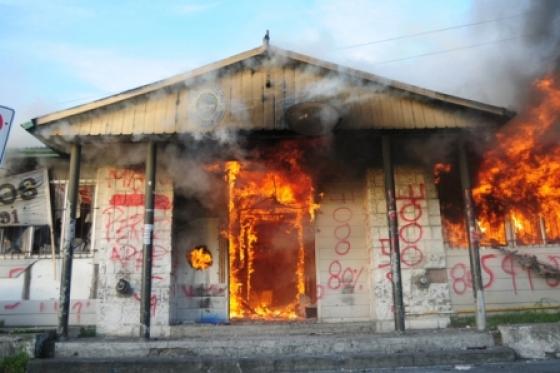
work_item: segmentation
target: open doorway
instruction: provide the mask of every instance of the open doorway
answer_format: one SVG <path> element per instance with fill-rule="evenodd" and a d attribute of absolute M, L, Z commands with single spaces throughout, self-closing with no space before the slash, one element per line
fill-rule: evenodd
<path fill-rule="evenodd" d="M 283 151 L 265 154 L 259 161 L 231 161 L 226 164 L 228 195 L 228 223 L 227 232 L 229 248 L 229 303 L 230 319 L 275 320 L 297 320 L 313 314 L 312 308 L 316 301 L 316 291 L 313 222 L 315 209 L 313 179 L 299 166 L 297 150 L 281 147 Z"/>

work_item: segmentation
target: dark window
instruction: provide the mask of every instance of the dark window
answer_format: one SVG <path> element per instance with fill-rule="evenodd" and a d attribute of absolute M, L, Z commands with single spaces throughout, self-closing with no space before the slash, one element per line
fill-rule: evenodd
<path fill-rule="evenodd" d="M 17 226 L 0 228 L 0 255 L 51 255 L 53 251 L 52 244 L 53 237 L 55 242 L 54 253 L 59 254 L 66 188 L 66 180 L 55 180 L 50 182 L 50 192 L 53 224 L 52 231 L 48 225 L 40 226 Z M 75 253 L 89 253 L 91 249 L 90 245 L 91 241 L 95 184 L 91 181 L 81 181 L 78 199 L 78 206 L 76 214 L 76 227 L 73 245 Z"/>
<path fill-rule="evenodd" d="M 27 243 L 29 239 L 29 227 L 19 226 L 14 226 L 12 227 L 6 227 L 0 228 L 0 250 L 1 254 L 25 254 L 27 247 Z"/>

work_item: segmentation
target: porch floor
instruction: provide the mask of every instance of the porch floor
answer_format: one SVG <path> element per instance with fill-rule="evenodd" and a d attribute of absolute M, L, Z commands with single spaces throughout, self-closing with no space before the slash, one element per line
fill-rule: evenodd
<path fill-rule="evenodd" d="M 96 337 L 92 338 L 81 338 L 55 343 L 55 357 L 113 358 L 161 356 L 178 357 L 243 357 L 268 356 L 306 355 L 310 356 L 336 354 L 383 353 L 416 352 L 440 350 L 480 350 L 495 347 L 494 339 L 490 333 L 463 329 L 449 329 L 415 330 L 403 332 L 375 333 L 375 326 L 371 323 L 291 323 L 293 324 L 229 325 L 216 326 L 208 325 L 185 325 L 172 327 L 171 338 L 145 341 L 139 338 Z"/>

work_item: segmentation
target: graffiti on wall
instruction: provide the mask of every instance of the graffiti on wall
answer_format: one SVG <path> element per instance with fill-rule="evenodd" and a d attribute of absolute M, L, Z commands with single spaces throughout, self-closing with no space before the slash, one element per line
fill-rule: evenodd
<path fill-rule="evenodd" d="M 560 285 L 560 279 L 554 278 L 542 278 L 534 275 L 530 268 L 523 268 L 517 264 L 513 255 L 505 255 L 493 253 L 489 253 L 480 256 L 481 265 L 484 289 L 493 290 L 509 290 L 513 295 L 517 295 L 520 288 L 526 289 L 533 291 L 537 288 L 547 288 L 551 289 L 556 288 Z M 470 294 L 472 289 L 472 277 L 470 269 L 470 264 L 467 258 L 456 263 L 449 268 L 449 279 L 452 291 L 456 295 Z M 560 255 L 546 255 L 538 259 L 545 262 L 560 270 Z M 507 287 L 503 287 L 503 284 L 497 284 L 497 279 L 507 279 L 509 283 Z"/>
<path fill-rule="evenodd" d="M 353 250 L 352 241 L 353 243 L 352 219 L 362 211 L 356 211 L 356 204 L 360 202 L 353 191 L 346 191 L 327 195 L 326 201 L 333 209 L 325 224 L 332 238 L 332 243 L 331 250 L 329 254 L 330 261 L 328 267 L 328 276 L 325 283 L 319 283 L 317 286 L 317 299 L 321 299 L 328 293 L 334 293 L 351 294 L 364 288 L 364 281 L 366 281 L 365 270 L 365 266 L 355 267 L 346 264 L 345 260 Z"/>
<path fill-rule="evenodd" d="M 182 295 L 187 298 L 191 299 L 197 297 L 224 297 L 226 293 L 226 284 L 202 284 L 198 285 L 186 284 L 181 284 L 180 287 Z"/>
<path fill-rule="evenodd" d="M 182 283 L 177 285 L 176 294 L 175 298 L 179 305 L 180 311 L 184 313 L 182 316 L 189 320 L 200 323 L 222 324 L 227 322 L 227 284 L 213 283 Z"/>
<path fill-rule="evenodd" d="M 110 245 L 109 260 L 118 265 L 123 272 L 130 273 L 140 273 L 141 271 L 143 253 L 142 252 L 144 232 L 144 194 L 138 193 L 144 186 L 144 177 L 140 173 L 129 170 L 114 170 L 109 170 L 109 175 L 114 180 L 107 183 L 110 190 L 113 186 L 120 191 L 109 196 L 109 207 L 105 208 L 102 213 L 104 218 L 104 238 Z M 171 202 L 168 196 L 156 194 L 154 225 L 160 225 L 171 224 L 171 219 L 165 214 L 160 213 L 171 209 Z M 156 229 L 153 233 L 153 271 L 157 272 L 162 259 L 169 255 L 169 249 L 156 243 L 160 238 Z M 124 194 L 122 188 L 126 188 Z"/>
<path fill-rule="evenodd" d="M 398 214 L 401 263 L 402 268 L 414 268 L 422 264 L 424 260 L 424 254 L 421 248 L 420 243 L 424 235 L 424 227 L 421 223 L 421 218 L 425 212 L 420 201 L 425 201 L 426 197 L 424 184 L 420 183 L 415 185 L 410 184 L 404 189 L 398 189 L 396 197 Z M 381 256 L 384 260 L 376 266 L 377 268 L 385 270 L 385 276 L 388 281 L 391 281 L 390 263 L 390 241 L 388 237 L 378 238 L 380 246 Z"/>
<path fill-rule="evenodd" d="M 170 249 L 164 240 L 166 237 L 161 236 L 160 230 L 144 224 L 144 175 L 140 172 L 127 169 L 108 169 L 106 174 L 107 178 L 106 189 L 107 207 L 102 210 L 102 237 L 107 245 L 107 262 L 112 265 L 112 273 L 129 275 L 133 274 L 138 275 L 142 273 L 143 251 L 143 246 L 147 232 L 153 234 L 152 280 L 155 288 L 150 301 L 152 315 L 155 315 L 158 304 L 161 304 L 162 296 L 157 288 L 157 283 L 166 281 L 168 277 L 164 274 L 170 272 Z M 154 200 L 155 207 L 154 216 L 154 227 L 171 227 L 171 218 L 169 212 L 172 208 L 172 202 L 169 196 L 164 194 L 156 194 Z M 133 298 L 139 301 L 141 296 L 136 292 L 132 292 Z M 163 234 L 169 235 L 167 229 Z M 158 182 L 158 186 L 162 184 Z"/>
<path fill-rule="evenodd" d="M 0 302 L 0 318 L 2 317 L 9 322 L 9 317 L 16 317 L 30 323 L 37 323 L 37 325 L 55 325 L 57 316 L 59 309 L 59 305 L 58 301 L 52 300 L 20 300 L 18 301 L 4 301 Z M 92 323 L 91 317 L 83 321 L 84 316 L 90 316 L 95 314 L 95 301 L 86 299 L 84 300 L 71 300 L 70 305 L 70 322 L 74 324 Z"/>

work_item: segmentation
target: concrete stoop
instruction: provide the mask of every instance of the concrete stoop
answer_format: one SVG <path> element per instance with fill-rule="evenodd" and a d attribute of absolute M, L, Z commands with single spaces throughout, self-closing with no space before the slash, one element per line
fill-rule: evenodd
<path fill-rule="evenodd" d="M 491 363 L 513 361 L 516 357 L 511 349 L 500 347 L 493 347 L 488 349 L 478 350 L 452 350 L 424 352 L 403 352 L 390 354 L 376 353 L 322 355 L 315 356 L 299 355 L 224 358 L 226 357 L 155 357 L 108 359 L 67 358 L 38 360 L 31 361 L 28 366 L 28 372 L 58 373 L 62 371 L 66 373 L 81 372 L 118 373 L 140 372 L 235 372 L 360 372 L 383 368 L 392 368 L 412 366 L 425 366 Z"/>
<path fill-rule="evenodd" d="M 467 330 L 428 330 L 378 334 L 356 324 L 339 326 L 282 326 L 269 328 L 255 327 L 210 327 L 186 329 L 181 332 L 190 336 L 177 339 L 141 341 L 137 339 L 119 339 L 103 338 L 79 339 L 55 343 L 55 359 L 34 360 L 29 363 L 29 372 L 147 372 L 151 371 L 172 372 L 289 372 L 300 371 L 329 372 L 343 371 L 352 372 L 380 368 L 484 363 L 513 361 L 515 357 L 513 350 L 495 345 L 494 340 L 490 333 Z"/>
<path fill-rule="evenodd" d="M 475 331 L 437 330 L 409 331 L 402 333 L 375 334 L 352 331 L 324 332 L 320 329 L 304 334 L 268 334 L 260 329 L 258 333 L 238 333 L 237 329 L 233 328 L 226 334 L 201 334 L 174 340 L 160 340 L 140 341 L 136 339 L 106 339 L 100 338 L 58 342 L 55 346 L 55 356 L 61 358 L 79 357 L 84 358 L 137 358 L 154 356 L 165 357 L 241 357 L 303 355 L 315 356 L 337 354 L 349 354 L 372 353 L 388 354 L 408 352 L 413 353 L 436 351 L 488 349 L 495 346 L 493 337 L 488 333 Z"/>

